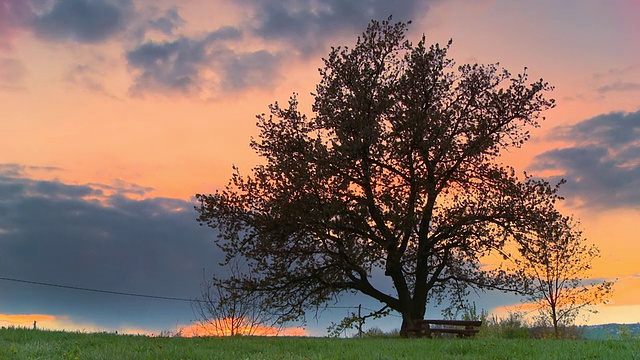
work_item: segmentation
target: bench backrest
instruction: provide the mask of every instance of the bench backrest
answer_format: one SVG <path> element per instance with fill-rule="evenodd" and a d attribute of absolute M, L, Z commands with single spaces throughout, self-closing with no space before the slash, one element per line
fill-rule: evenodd
<path fill-rule="evenodd" d="M 442 325 L 463 326 L 469 326 L 478 327 L 482 325 L 482 321 L 468 320 L 437 320 L 433 319 L 435 320 L 422 320 L 418 322 L 436 325 Z"/>

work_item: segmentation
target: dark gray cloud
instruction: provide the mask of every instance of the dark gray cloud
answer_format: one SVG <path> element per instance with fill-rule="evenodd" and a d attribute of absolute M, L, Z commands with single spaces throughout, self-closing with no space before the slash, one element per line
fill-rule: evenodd
<path fill-rule="evenodd" d="M 181 17 L 177 8 L 173 7 L 166 10 L 163 14 L 159 15 L 157 14 L 158 10 L 153 8 L 149 10 L 149 14 L 142 24 L 138 26 L 135 31 L 135 37 L 140 41 L 144 40 L 145 34 L 148 32 L 155 31 L 167 36 L 174 36 L 177 30 L 187 22 Z"/>
<path fill-rule="evenodd" d="M 137 2 L 126 0 L 0 0 L 0 4 L 11 11 L 0 12 L 0 34 L 9 39 L 20 29 L 31 31 L 41 39 L 54 42 L 69 41 L 85 44 L 96 44 L 116 38 L 129 50 L 124 53 L 133 78 L 130 94 L 140 96 L 151 93 L 197 95 L 205 98 L 228 92 L 234 92 L 249 88 L 271 87 L 279 75 L 285 54 L 266 47 L 246 51 L 242 51 L 243 32 L 264 39 L 276 48 L 286 45 L 287 51 L 286 57 L 309 56 L 325 50 L 327 42 L 341 35 L 351 36 L 360 33 L 371 19 L 383 19 L 392 14 L 396 20 L 407 20 L 413 17 L 421 17 L 420 11 L 426 11 L 431 3 L 439 0 L 422 1 L 412 0 L 397 2 L 378 0 L 353 1 L 349 0 L 240 0 L 237 5 L 248 9 L 252 15 L 236 27 L 224 27 L 201 35 L 181 34 L 181 27 L 186 24 L 177 6 L 167 8 L 150 2 Z M 85 61 L 77 64 L 64 75 L 69 84 L 113 97 L 105 86 L 101 73 L 94 64 Z"/>
<path fill-rule="evenodd" d="M 127 37 L 142 37 L 146 31 L 158 31 L 164 34 L 172 35 L 174 30 L 184 23 L 176 8 L 167 9 L 163 14 L 158 15 L 157 8 L 138 2 L 139 8 L 135 8 L 133 0 L 0 0 L 0 48 L 9 48 L 13 42 L 16 34 L 23 30 L 32 32 L 41 39 L 54 42 L 59 41 L 69 41 L 88 44 L 100 43 L 109 40 L 122 33 L 126 33 Z"/>
<path fill-rule="evenodd" d="M 242 31 L 233 27 L 223 27 L 199 37 L 188 37 L 182 36 L 172 41 L 155 42 L 151 41 L 140 44 L 126 54 L 128 64 L 134 73 L 135 79 L 130 91 L 135 95 L 141 95 L 145 93 L 170 93 L 193 94 L 238 90 L 250 87 L 262 87 L 270 85 L 276 76 L 279 62 L 279 56 L 266 51 L 236 52 L 229 47 L 229 42 L 242 40 Z M 216 73 L 213 77 L 207 76 L 206 73 Z"/>
<path fill-rule="evenodd" d="M 613 92 L 636 91 L 640 91 L 640 83 L 632 82 L 615 82 L 610 84 L 598 87 L 596 91 L 603 94 L 606 93 Z"/>
<path fill-rule="evenodd" d="M 57 167 L 47 166 L 30 166 L 21 164 L 13 163 L 0 163 L 0 177 L 22 177 L 29 173 L 36 172 L 51 172 L 62 171 L 62 169 Z"/>
<path fill-rule="evenodd" d="M 532 165 L 532 170 L 549 170 L 562 173 L 554 178 L 564 178 L 569 182 L 564 186 L 563 193 L 571 205 L 597 208 L 640 207 L 640 111 L 631 113 L 613 113 L 597 116 L 574 125 L 556 128 L 552 139 L 570 141 L 573 145 L 565 148 L 551 150 L 537 156 Z"/>
<path fill-rule="evenodd" d="M 186 23 L 184 20 L 179 14 L 178 10 L 174 7 L 166 10 L 165 14 L 156 18 L 152 19 L 148 21 L 148 25 L 149 29 L 152 29 L 160 32 L 166 35 L 170 36 L 174 35 L 174 31 Z"/>
<path fill-rule="evenodd" d="M 253 15 L 241 24 L 241 28 L 224 27 L 202 36 L 181 36 L 162 42 L 149 41 L 140 43 L 127 53 L 127 61 L 134 74 L 134 82 L 130 92 L 135 95 L 150 93 L 213 94 L 238 91 L 251 87 L 268 87 L 279 77 L 283 54 L 266 48 L 256 51 L 242 52 L 230 44 L 243 41 L 241 29 L 270 42 L 287 44 L 287 56 L 309 56 L 324 48 L 327 43 L 338 35 L 354 35 L 362 32 L 371 19 L 385 19 L 393 14 L 395 20 L 409 20 L 413 17 L 421 17 L 418 12 L 427 10 L 429 5 L 438 0 L 426 1 L 413 0 L 398 2 L 383 0 L 367 0 L 363 1 L 337 0 L 322 1 L 314 0 L 240 0 L 237 5 L 248 8 Z M 169 36 L 174 34 L 182 20 L 177 10 L 173 9 L 162 16 L 156 16 L 153 21 L 147 21 L 142 32 L 153 29 Z"/>
<path fill-rule="evenodd" d="M 134 8 L 129 0 L 55 0 L 47 11 L 34 18 L 32 24 L 35 34 L 42 38 L 53 40 L 68 40 L 83 43 L 96 43 L 105 41 L 125 29 L 128 13 Z"/>
<path fill-rule="evenodd" d="M 361 32 L 372 19 L 382 20 L 392 16 L 397 21 L 417 20 L 435 0 L 427 1 L 414 0 L 400 1 L 378 0 L 364 0 L 360 1 L 342 0 L 244 0 L 243 3 L 252 7 L 254 11 L 252 27 L 256 35 L 271 40 L 281 40 L 293 43 L 299 52 L 303 54 L 322 49 L 326 43 L 337 35 L 344 34 L 356 34 Z"/>
<path fill-rule="evenodd" d="M 610 68 L 603 72 L 598 72 L 593 74 L 593 78 L 597 80 L 602 79 L 608 79 L 612 78 L 621 79 L 627 77 L 631 74 L 636 72 L 640 67 L 640 63 L 619 67 L 614 67 Z"/>
<path fill-rule="evenodd" d="M 15 164 L 0 164 L 0 277 L 130 293 L 186 298 L 197 298 L 204 268 L 209 276 L 215 271 L 226 272 L 217 266 L 223 257 L 213 243 L 214 231 L 197 225 L 193 203 L 177 199 L 153 198 L 134 200 L 125 196 L 133 191 L 143 193 L 150 190 L 121 180 L 109 185 L 99 184 L 71 185 L 55 181 L 37 180 L 29 177 L 29 173 L 39 171 L 58 171 L 52 168 L 32 167 Z M 67 315 L 75 322 L 95 324 L 102 330 L 114 330 L 126 328 L 173 330 L 176 324 L 185 325 L 194 317 L 189 303 L 68 290 L 9 282 L 0 280 L 1 313 L 13 313 Z M 331 322 L 337 323 L 360 305 L 365 309 L 379 309 L 382 305 L 374 299 L 361 294 L 345 294 L 336 308 L 309 314 L 311 332 L 321 337 Z M 515 302 L 510 296 L 487 293 L 476 300 L 485 306 Z M 396 315 L 373 321 L 371 325 L 389 330 L 399 327 L 401 319 Z M 371 281 L 392 293 L 394 289 L 381 271 L 375 271 Z M 429 314 L 439 316 L 440 309 L 430 305 Z"/>
<path fill-rule="evenodd" d="M 204 267 L 209 274 L 216 269 L 221 257 L 212 241 L 213 233 L 206 228 L 200 227 L 195 220 L 196 215 L 191 202 L 168 198 L 130 199 L 124 194 L 145 189 L 121 181 L 98 188 L 93 185 L 70 185 L 55 181 L 34 180 L 28 177 L 25 169 L 15 165 L 0 167 L 0 276 L 5 277 L 106 290 L 184 298 L 197 298 Z M 75 291 L 0 281 L 0 299 L 5 313 L 33 313 L 62 314 L 91 323 L 99 323 L 102 327 L 116 329 L 127 325 L 151 328 L 173 328 L 177 322 L 184 324 L 194 319 L 189 302 L 176 302 Z"/>
<path fill-rule="evenodd" d="M 168 42 L 147 42 L 128 52 L 126 56 L 128 64 L 137 74 L 132 89 L 133 94 L 140 94 L 146 91 L 156 90 L 160 92 L 166 91 L 184 93 L 194 93 L 200 90 L 198 75 L 201 67 L 207 66 L 208 62 L 205 49 L 206 44 L 199 41 L 193 41 L 185 36 L 174 41 Z"/>
<path fill-rule="evenodd" d="M 166 9 L 161 9 L 153 5 L 136 9 L 136 13 L 127 32 L 127 41 L 133 45 L 138 45 L 147 41 L 151 38 L 160 36 L 162 38 L 175 38 L 180 35 L 180 29 L 188 23 L 181 15 L 177 7 L 173 7 Z"/>
<path fill-rule="evenodd" d="M 280 64 L 280 57 L 265 50 L 243 53 L 237 53 L 228 49 L 217 52 L 214 63 L 219 72 L 223 75 L 220 80 L 220 88 L 224 91 L 237 91 L 252 87 L 265 87 L 271 85 L 278 76 L 278 71 Z"/>

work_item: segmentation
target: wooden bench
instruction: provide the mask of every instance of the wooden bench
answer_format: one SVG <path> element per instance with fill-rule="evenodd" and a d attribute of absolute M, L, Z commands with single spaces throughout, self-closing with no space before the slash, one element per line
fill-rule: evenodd
<path fill-rule="evenodd" d="M 414 334 L 418 337 L 439 337 L 444 333 L 448 333 L 456 335 L 459 337 L 470 337 L 474 336 L 479 332 L 478 328 L 482 325 L 482 321 L 452 320 L 416 320 L 418 331 Z"/>

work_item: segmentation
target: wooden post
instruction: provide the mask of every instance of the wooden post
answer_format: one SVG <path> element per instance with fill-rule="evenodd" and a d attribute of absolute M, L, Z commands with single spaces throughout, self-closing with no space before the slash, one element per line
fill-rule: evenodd
<path fill-rule="evenodd" d="M 359 304 L 358 309 L 358 321 L 359 325 L 358 326 L 358 334 L 359 338 L 362 338 L 363 332 L 362 334 L 362 329 L 364 320 L 362 319 L 361 312 L 362 306 L 363 305 Z"/>

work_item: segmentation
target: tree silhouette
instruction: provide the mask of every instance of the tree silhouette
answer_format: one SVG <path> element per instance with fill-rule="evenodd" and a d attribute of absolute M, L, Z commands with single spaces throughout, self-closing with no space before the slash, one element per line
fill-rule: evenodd
<path fill-rule="evenodd" d="M 410 335 L 416 326 L 415 320 L 424 318 L 427 301 L 460 301 L 471 288 L 517 290 L 516 279 L 499 270 L 488 271 L 480 267 L 480 259 L 487 254 L 501 251 L 506 241 L 525 232 L 539 204 L 555 200 L 556 192 L 547 183 L 527 177 L 519 180 L 513 169 L 496 163 L 502 150 L 520 147 L 529 137 L 529 129 L 538 126 L 539 115 L 555 103 L 542 95 L 551 88 L 544 80 L 529 82 L 526 73 L 514 76 L 495 65 L 463 65 L 456 68 L 446 54 L 451 44 L 427 46 L 425 36 L 415 45 L 405 38 L 408 24 L 374 20 L 352 48 L 334 47 L 319 72 L 322 78 L 316 89 L 312 118 L 300 113 L 296 94 L 284 107 L 276 103 L 270 106 L 270 115 L 258 115 L 259 138 L 251 141 L 251 147 L 265 160 L 245 176 L 236 168 L 228 186 L 214 194 L 196 196 L 201 201 L 199 222 L 219 230 L 217 244 L 232 259 L 239 256 L 248 260 L 252 273 L 228 279 L 228 284 L 244 291 L 270 294 L 263 305 L 283 321 L 303 318 L 306 310 L 323 306 L 345 292 L 361 292 L 402 315 L 402 335 Z"/>
<path fill-rule="evenodd" d="M 539 312 L 542 322 L 552 325 L 555 338 L 560 337 L 560 328 L 574 323 L 576 316 L 583 310 L 593 311 L 592 306 L 606 301 L 611 294 L 614 283 L 610 281 L 590 282 L 585 281 L 592 267 L 593 260 L 600 256 L 598 248 L 594 245 L 589 246 L 578 228 L 579 224 L 570 217 L 563 216 L 555 211 L 550 211 L 537 225 L 532 234 L 531 238 L 524 242 L 520 252 L 520 257 L 516 260 L 517 268 L 530 282 L 527 292 L 527 299 L 539 306 Z"/>
<path fill-rule="evenodd" d="M 261 308 L 262 301 L 259 293 L 238 292 L 235 287 L 229 287 L 224 280 L 214 277 L 207 279 L 204 275 L 201 285 L 201 297 L 192 303 L 200 331 L 210 336 L 260 335 L 276 335 L 279 329 L 273 316 Z M 229 277 L 236 277 L 242 270 L 237 261 L 229 266 Z"/>

